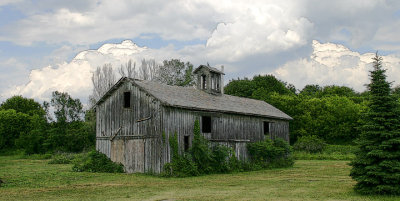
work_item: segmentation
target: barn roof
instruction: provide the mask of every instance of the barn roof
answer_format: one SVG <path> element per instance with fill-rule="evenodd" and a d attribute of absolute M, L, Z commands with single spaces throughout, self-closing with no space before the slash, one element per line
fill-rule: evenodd
<path fill-rule="evenodd" d="M 183 87 L 166 85 L 151 81 L 139 80 L 127 78 L 122 78 L 95 104 L 97 105 L 104 101 L 114 91 L 124 82 L 128 81 L 145 91 L 157 99 L 164 105 L 174 107 L 206 111 L 222 112 L 227 113 L 234 113 L 255 116 L 269 117 L 288 120 L 292 120 L 292 118 L 283 112 L 269 104 L 263 101 L 253 99 L 245 98 L 223 94 L 221 95 L 213 95 L 197 89 L 193 87 Z"/>

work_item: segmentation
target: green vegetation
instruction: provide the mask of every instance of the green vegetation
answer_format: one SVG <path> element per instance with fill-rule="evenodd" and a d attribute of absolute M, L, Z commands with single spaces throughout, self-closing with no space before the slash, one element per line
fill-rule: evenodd
<path fill-rule="evenodd" d="M 299 160 L 351 160 L 355 158 L 355 152 L 357 151 L 357 147 L 352 145 L 326 145 L 322 152 L 311 153 L 308 151 L 294 151 L 293 155 L 294 159 Z"/>
<path fill-rule="evenodd" d="M 273 168 L 290 167 L 294 165 L 294 161 L 291 155 L 292 153 L 290 145 L 286 141 L 282 139 L 278 138 L 273 141 L 269 139 L 264 140 L 259 142 L 249 143 L 247 145 L 248 152 L 251 158 L 250 162 L 253 167 L 260 167 L 260 169 L 265 168 Z"/>
<path fill-rule="evenodd" d="M 68 94 L 55 91 L 52 98 L 51 103 L 44 102 L 43 106 L 31 99 L 24 98 L 20 96 L 15 96 L 8 99 L 0 105 L 0 152 L 6 152 L 18 149 L 24 150 L 27 155 L 49 153 L 58 151 L 71 152 L 80 152 L 94 146 L 95 138 L 95 120 L 93 112 L 89 111 L 84 114 L 82 109 L 82 105 L 79 99 L 73 99 Z M 50 104 L 54 110 L 54 116 L 49 113 Z M 85 120 L 82 119 L 85 115 Z"/>
<path fill-rule="evenodd" d="M 395 194 L 400 195 L 400 119 L 399 106 L 394 96 L 391 95 L 390 83 L 386 81 L 386 71 L 382 66 L 382 58 L 377 53 L 373 60 L 374 68 L 370 73 L 371 82 L 368 87 L 370 93 L 369 110 L 366 112 L 361 133 L 358 140 L 359 151 L 356 152 L 356 158 L 351 162 L 352 167 L 351 174 L 352 178 L 357 181 L 355 190 L 364 194 Z"/>
<path fill-rule="evenodd" d="M 48 165 L 49 160 L 34 160 L 30 158 L 23 159 L 19 156 L 0 156 L 0 178 L 5 182 L 0 189 L 1 200 L 50 200 L 54 201 L 63 200 L 293 200 L 312 201 L 317 200 L 390 201 L 399 200 L 399 197 L 381 196 L 364 196 L 354 193 L 352 188 L 355 183 L 349 176 L 350 167 L 347 165 L 348 161 L 307 161 L 301 160 L 296 162 L 293 168 L 274 169 L 228 174 L 216 174 L 197 177 L 175 178 L 167 178 L 141 174 L 103 173 L 75 172 L 71 171 L 73 164 L 60 164 Z"/>
<path fill-rule="evenodd" d="M 326 143 L 321 139 L 316 136 L 301 136 L 303 137 L 299 137 L 295 144 L 294 142 L 293 149 L 297 151 L 302 151 L 310 153 L 316 153 L 321 152 L 325 149 L 326 145 Z"/>
<path fill-rule="evenodd" d="M 276 107 L 295 119 L 290 122 L 290 135 L 291 143 L 295 143 L 298 137 L 314 135 L 322 139 L 329 144 L 354 144 L 353 141 L 358 135 L 359 131 L 357 129 L 361 123 L 361 114 L 366 108 L 367 99 L 368 94 L 362 94 L 356 93 L 353 89 L 342 86 L 327 86 L 323 87 L 316 85 L 306 85 L 298 94 L 293 85 L 287 83 L 277 79 L 272 75 L 256 75 L 251 80 L 247 78 L 243 79 L 231 80 L 224 89 L 226 94 L 262 100 Z"/>
<path fill-rule="evenodd" d="M 73 171 L 78 172 L 98 172 L 117 173 L 122 173 L 124 172 L 123 167 L 123 165 L 119 163 L 118 164 L 111 161 L 106 155 L 95 150 L 89 152 L 82 157 L 75 158 L 73 161 L 74 162 L 74 166 L 72 168 Z"/>
<path fill-rule="evenodd" d="M 178 141 L 176 133 L 169 138 L 169 143 L 172 153 L 172 159 L 170 163 L 165 164 L 164 169 L 163 176 L 183 177 L 210 174 L 257 170 L 269 168 L 276 168 L 289 167 L 293 166 L 294 162 L 291 156 L 291 149 L 289 144 L 282 139 L 277 139 L 273 141 L 269 139 L 260 142 L 248 143 L 247 146 L 249 154 L 251 158 L 250 161 L 238 161 L 232 149 L 218 144 L 212 144 L 204 138 L 200 131 L 200 125 L 197 119 L 194 124 L 194 138 L 192 142 L 192 147 L 186 152 L 180 153 L 181 150 L 178 146 Z"/>

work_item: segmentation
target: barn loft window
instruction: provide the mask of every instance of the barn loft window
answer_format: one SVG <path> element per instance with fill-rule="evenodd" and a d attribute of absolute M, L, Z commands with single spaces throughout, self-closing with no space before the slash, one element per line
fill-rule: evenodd
<path fill-rule="evenodd" d="M 184 150 L 185 152 L 189 150 L 189 136 L 184 136 Z"/>
<path fill-rule="evenodd" d="M 266 135 L 270 134 L 270 124 L 272 123 L 264 121 L 263 124 L 263 131 L 264 135 Z"/>
<path fill-rule="evenodd" d="M 123 102 L 124 108 L 130 108 L 131 102 L 131 93 L 129 92 L 124 92 L 124 104 Z"/>
<path fill-rule="evenodd" d="M 209 116 L 202 116 L 202 132 L 205 133 L 211 133 L 211 117 Z"/>
<path fill-rule="evenodd" d="M 201 87 L 202 89 L 206 89 L 207 85 L 206 86 L 207 80 L 206 79 L 206 75 L 202 75 L 201 77 L 202 81 L 201 85 L 202 83 Z"/>

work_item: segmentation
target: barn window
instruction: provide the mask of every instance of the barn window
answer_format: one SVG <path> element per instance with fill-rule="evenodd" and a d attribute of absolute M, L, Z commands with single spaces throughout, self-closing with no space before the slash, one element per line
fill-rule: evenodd
<path fill-rule="evenodd" d="M 184 151 L 188 151 L 189 149 L 189 136 L 184 136 Z"/>
<path fill-rule="evenodd" d="M 125 108 L 130 108 L 131 102 L 131 93 L 129 92 L 124 92 L 124 105 L 123 103 L 124 107 Z"/>
<path fill-rule="evenodd" d="M 207 87 L 207 84 L 206 75 L 202 75 L 201 77 L 202 81 L 201 84 L 202 84 L 201 88 L 204 89 L 208 88 Z"/>
<path fill-rule="evenodd" d="M 270 124 L 272 123 L 264 121 L 263 124 L 263 133 L 266 135 L 270 134 Z"/>
<path fill-rule="evenodd" d="M 202 116 L 202 132 L 205 133 L 211 133 L 211 117 L 209 116 Z"/>

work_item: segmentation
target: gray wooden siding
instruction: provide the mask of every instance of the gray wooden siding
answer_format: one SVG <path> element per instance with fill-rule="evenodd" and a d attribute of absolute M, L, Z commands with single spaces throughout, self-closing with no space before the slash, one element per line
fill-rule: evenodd
<path fill-rule="evenodd" d="M 165 107 L 163 110 L 162 123 L 164 131 L 168 137 L 177 132 L 179 147 L 183 150 L 184 136 L 188 134 L 190 141 L 193 140 L 193 136 L 194 120 L 199 119 L 201 128 L 202 122 L 201 116 L 211 116 L 211 133 L 202 133 L 210 141 L 231 147 L 235 152 L 238 159 L 247 159 L 246 143 L 264 140 L 266 136 L 274 139 L 279 137 L 289 141 L 289 123 L 285 121 L 267 118 L 241 115 L 220 113 L 195 111 L 170 107 Z M 264 121 L 266 122 L 270 122 L 270 135 L 264 135 L 263 131 Z M 162 160 L 166 162 L 170 161 L 169 151 L 169 146 L 166 146 L 164 152 L 169 153 L 163 156 L 166 157 Z"/>
<path fill-rule="evenodd" d="M 130 83 L 124 83 L 103 102 L 97 106 L 96 111 L 97 122 L 96 131 L 97 140 L 96 145 L 97 150 L 107 155 L 112 160 L 123 164 L 127 172 L 155 172 L 159 173 L 161 170 L 160 159 L 161 150 L 159 149 L 161 141 L 160 114 L 160 102 Z M 123 103 L 124 99 L 123 92 L 131 92 L 131 108 L 124 108 Z"/>

